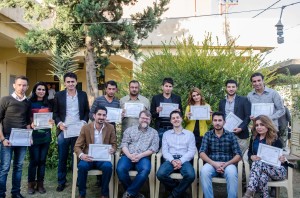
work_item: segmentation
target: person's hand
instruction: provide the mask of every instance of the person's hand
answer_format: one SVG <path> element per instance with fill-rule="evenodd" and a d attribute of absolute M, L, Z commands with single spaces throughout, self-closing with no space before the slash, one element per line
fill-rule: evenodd
<path fill-rule="evenodd" d="M 279 158 L 279 160 L 281 163 L 285 163 L 283 162 L 287 161 L 285 156 L 283 155 L 282 154 Z"/>
<path fill-rule="evenodd" d="M 157 107 L 156 110 L 157 114 L 158 113 L 162 111 L 162 107 Z"/>
<path fill-rule="evenodd" d="M 5 146 L 11 146 L 11 144 L 9 140 L 5 139 L 2 141 L 4 147 Z"/>
<path fill-rule="evenodd" d="M 81 154 L 81 158 L 80 156 L 81 160 L 83 160 L 87 162 L 92 162 L 93 160 L 92 161 L 93 157 L 91 156 L 86 155 L 88 154 L 83 154 L 82 156 Z"/>
<path fill-rule="evenodd" d="M 256 118 L 255 117 L 251 115 L 250 118 L 252 121 Z"/>
<path fill-rule="evenodd" d="M 212 165 L 216 170 L 217 172 L 222 173 L 224 172 L 223 165 L 224 167 L 225 162 L 213 162 Z"/>
<path fill-rule="evenodd" d="M 181 112 L 181 110 L 179 109 L 175 109 L 175 111 L 177 111 Z"/>
<path fill-rule="evenodd" d="M 181 167 L 179 163 L 178 165 L 178 160 L 172 160 L 171 162 L 173 166 L 173 169 L 176 170 L 180 169 Z"/>
<path fill-rule="evenodd" d="M 252 161 L 258 161 L 262 159 L 256 155 L 253 155 L 250 157 Z"/>
<path fill-rule="evenodd" d="M 109 154 L 114 154 L 115 150 L 116 149 L 110 148 L 109 150 Z"/>
<path fill-rule="evenodd" d="M 191 112 L 187 112 L 186 115 L 186 116 L 189 120 L 192 115 L 192 113 Z"/>
<path fill-rule="evenodd" d="M 63 122 L 59 124 L 59 129 L 63 131 L 65 131 L 67 128 Z"/>
<path fill-rule="evenodd" d="M 121 118 L 123 119 L 125 117 L 126 113 L 126 109 L 122 109 Z"/>
<path fill-rule="evenodd" d="M 48 124 L 49 122 L 49 125 L 53 126 L 55 123 L 53 119 L 49 119 Z"/>
<path fill-rule="evenodd" d="M 133 154 L 132 159 L 131 158 L 132 162 L 134 162 L 135 163 L 139 161 L 140 160 L 142 156 L 139 154 Z"/>
<path fill-rule="evenodd" d="M 32 122 L 30 126 L 31 126 L 32 129 L 36 128 L 35 127 L 34 122 Z"/>
<path fill-rule="evenodd" d="M 242 128 L 234 128 L 233 131 L 235 133 L 240 133 L 242 130 Z"/>

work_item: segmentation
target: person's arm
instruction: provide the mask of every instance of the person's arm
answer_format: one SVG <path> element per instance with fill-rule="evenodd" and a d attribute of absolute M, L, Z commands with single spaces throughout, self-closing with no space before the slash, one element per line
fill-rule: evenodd
<path fill-rule="evenodd" d="M 189 115 L 190 109 L 190 105 L 187 105 L 184 113 L 184 120 L 186 123 L 189 122 Z"/>
<path fill-rule="evenodd" d="M 286 114 L 286 119 L 288 123 L 287 127 L 288 126 L 291 126 L 291 115 L 289 110 L 286 106 L 285 108 Z"/>
<path fill-rule="evenodd" d="M 132 140 L 131 139 L 129 133 L 129 131 L 130 133 L 129 128 L 128 128 L 124 131 L 122 141 L 119 148 L 121 148 L 124 154 L 130 159 L 131 159 L 131 155 L 128 148 L 130 143 L 131 143 Z"/>
<path fill-rule="evenodd" d="M 96 98 L 93 103 L 90 109 L 89 116 L 90 120 L 93 121 L 94 119 L 93 117 L 93 113 L 98 105 L 98 98 Z"/>
<path fill-rule="evenodd" d="M 157 131 L 155 130 L 153 138 L 151 145 L 148 150 L 155 152 L 158 152 L 159 148 L 159 137 Z"/>
<path fill-rule="evenodd" d="M 183 108 L 182 105 L 181 98 L 182 97 L 178 96 L 179 98 L 178 104 L 179 102 L 179 108 L 180 112 L 184 113 L 183 112 Z"/>
<path fill-rule="evenodd" d="M 163 134 L 162 143 L 162 154 L 166 161 L 168 161 L 173 162 L 171 161 L 175 159 L 173 157 L 169 152 L 169 146 L 167 141 L 166 132 Z"/>
<path fill-rule="evenodd" d="M 180 160 L 182 163 L 182 164 L 193 159 L 196 151 L 197 150 L 195 142 L 195 138 L 193 133 L 187 132 L 189 133 L 184 135 L 189 135 L 190 137 L 189 139 L 188 150 L 180 159 Z"/>
<path fill-rule="evenodd" d="M 240 155 L 235 155 L 232 159 L 226 162 L 225 163 L 223 166 L 223 168 L 225 168 L 229 165 L 234 164 L 236 164 L 242 159 Z"/>
<path fill-rule="evenodd" d="M 156 103 L 156 96 L 153 96 L 151 104 L 150 112 L 151 112 L 153 118 L 157 118 L 159 115 L 156 110 L 157 106 L 158 107 Z"/>
<path fill-rule="evenodd" d="M 115 152 L 117 148 L 117 139 L 115 130 L 113 126 L 112 125 L 112 130 L 110 134 L 110 143 L 108 143 L 112 145 L 112 149 L 111 154 Z"/>
<path fill-rule="evenodd" d="M 84 95 L 84 120 L 87 124 L 89 120 L 89 104 L 87 94 L 84 92 L 83 91 Z"/>
<path fill-rule="evenodd" d="M 251 136 L 248 150 L 248 161 L 251 160 L 251 156 L 253 155 L 253 136 Z"/>
<path fill-rule="evenodd" d="M 80 134 L 77 139 L 74 146 L 74 151 L 79 158 L 81 159 L 81 157 L 84 153 L 83 154 L 83 149 L 86 144 L 85 133 L 85 129 L 89 126 L 83 126 L 81 129 Z"/>
<path fill-rule="evenodd" d="M 239 128 L 242 128 L 243 132 L 244 131 L 248 130 L 248 126 L 250 122 L 251 108 L 251 103 L 246 99 L 248 98 L 242 98 L 241 96 L 242 101 L 243 99 L 242 103 L 242 107 L 244 112 L 244 117 L 243 121 L 240 125 Z"/>
<path fill-rule="evenodd" d="M 275 108 L 275 112 L 269 117 L 273 120 L 278 120 L 279 118 L 285 114 L 285 110 L 283 102 L 279 94 L 275 91 L 274 95 L 273 96 L 273 100 Z"/>

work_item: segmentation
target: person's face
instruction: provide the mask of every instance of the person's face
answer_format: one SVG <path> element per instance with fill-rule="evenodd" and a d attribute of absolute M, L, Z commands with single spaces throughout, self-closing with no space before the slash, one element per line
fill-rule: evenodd
<path fill-rule="evenodd" d="M 263 90 L 264 88 L 264 82 L 261 76 L 254 76 L 256 77 L 252 77 L 252 85 L 255 90 Z"/>
<path fill-rule="evenodd" d="M 65 86 L 68 91 L 72 91 L 76 89 L 77 82 L 75 78 L 66 77 L 64 83 Z"/>
<path fill-rule="evenodd" d="M 93 114 L 93 116 L 95 120 L 95 122 L 99 124 L 103 124 L 105 121 L 107 117 L 107 114 L 105 110 L 100 110 L 102 109 L 98 110 L 96 114 Z"/>
<path fill-rule="evenodd" d="M 151 118 L 145 115 L 147 114 L 143 113 L 142 113 L 139 118 L 139 124 L 142 128 L 146 128 L 150 125 L 151 121 Z"/>
<path fill-rule="evenodd" d="M 268 130 L 265 125 L 260 121 L 262 120 L 257 120 L 255 123 L 255 128 L 258 134 L 262 135 L 266 134 Z"/>
<path fill-rule="evenodd" d="M 106 90 L 106 95 L 109 97 L 114 97 L 116 92 L 117 92 L 117 87 L 113 85 L 108 84 Z"/>
<path fill-rule="evenodd" d="M 45 86 L 41 85 L 40 85 L 36 88 L 36 92 L 35 92 L 38 98 L 43 98 L 45 95 L 46 91 Z"/>
<path fill-rule="evenodd" d="M 182 119 L 180 115 L 177 113 L 173 113 L 175 114 L 172 114 L 170 122 L 172 123 L 173 127 L 180 127 L 182 123 Z"/>
<path fill-rule="evenodd" d="M 162 86 L 163 93 L 167 94 L 171 94 L 173 89 L 173 85 L 169 83 L 166 83 L 163 85 Z"/>
<path fill-rule="evenodd" d="M 230 96 L 234 96 L 236 94 L 237 88 L 236 84 L 234 83 L 228 83 L 226 87 L 226 93 Z"/>
<path fill-rule="evenodd" d="M 13 85 L 13 89 L 14 88 L 17 95 L 24 95 L 26 91 L 28 88 L 28 84 L 27 80 L 19 79 L 17 79 Z"/>
<path fill-rule="evenodd" d="M 221 130 L 223 127 L 225 123 L 225 122 L 222 116 L 218 115 L 215 115 L 213 118 L 213 126 L 215 130 Z"/>
<path fill-rule="evenodd" d="M 194 101 L 195 102 L 200 102 L 201 100 L 201 95 L 197 92 L 193 92 L 192 94 L 192 98 Z"/>
<path fill-rule="evenodd" d="M 135 96 L 137 96 L 139 93 L 139 84 L 137 83 L 130 83 L 129 88 L 130 95 Z"/>
<path fill-rule="evenodd" d="M 47 84 L 48 91 L 50 88 L 51 90 L 51 85 L 49 84 Z"/>

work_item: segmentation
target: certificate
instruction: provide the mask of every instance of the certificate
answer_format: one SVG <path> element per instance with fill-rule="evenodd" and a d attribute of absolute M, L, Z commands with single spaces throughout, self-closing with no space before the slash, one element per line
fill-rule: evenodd
<path fill-rule="evenodd" d="M 190 110 L 191 114 L 190 120 L 210 120 L 210 107 L 207 105 L 203 105 L 199 106 L 190 106 Z"/>
<path fill-rule="evenodd" d="M 260 157 L 262 161 L 268 164 L 274 166 L 279 167 L 281 166 L 281 162 L 280 162 L 279 158 L 282 154 L 282 149 L 272 146 L 260 143 L 259 144 L 257 155 L 258 156 Z"/>
<path fill-rule="evenodd" d="M 125 103 L 125 117 L 130 117 L 137 118 L 139 117 L 139 113 L 144 109 L 144 104 L 142 103 Z"/>
<path fill-rule="evenodd" d="M 53 113 L 51 112 L 47 112 L 49 113 L 34 113 L 33 116 L 34 125 L 35 125 L 34 129 L 39 129 L 52 128 L 52 126 L 53 125 L 49 124 L 49 120 L 52 120 L 52 117 Z"/>
<path fill-rule="evenodd" d="M 89 144 L 89 148 L 88 155 L 92 157 L 93 157 L 93 161 L 111 161 L 111 154 L 109 152 L 110 148 L 111 150 L 111 145 L 105 144 Z"/>
<path fill-rule="evenodd" d="M 10 142 L 12 146 L 31 146 L 32 132 L 34 130 L 30 129 L 26 129 L 12 128 L 11 133 L 9 139 Z"/>
<path fill-rule="evenodd" d="M 64 130 L 64 138 L 77 137 L 79 136 L 81 129 L 84 124 L 82 121 L 77 121 L 79 122 L 75 122 L 66 124 L 66 130 Z"/>
<path fill-rule="evenodd" d="M 171 103 L 160 103 L 160 107 L 162 107 L 162 111 L 159 112 L 159 117 L 170 117 L 170 113 L 175 110 L 179 108 L 179 104 Z"/>
<path fill-rule="evenodd" d="M 107 119 L 110 123 L 111 122 L 121 123 L 122 113 L 122 109 L 118 108 L 105 107 L 107 108 Z"/>
<path fill-rule="evenodd" d="M 252 103 L 251 108 L 251 115 L 255 117 L 260 116 L 258 115 L 262 115 L 271 116 L 273 114 L 274 110 L 274 103 Z"/>
<path fill-rule="evenodd" d="M 225 129 L 231 132 L 233 132 L 233 129 L 238 128 L 238 127 L 243 121 L 233 113 L 231 112 L 227 115 L 226 120 L 224 127 Z"/>

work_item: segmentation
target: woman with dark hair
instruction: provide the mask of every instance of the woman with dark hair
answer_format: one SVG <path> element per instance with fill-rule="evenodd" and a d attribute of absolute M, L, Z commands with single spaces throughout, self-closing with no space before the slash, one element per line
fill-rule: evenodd
<path fill-rule="evenodd" d="M 249 161 L 253 161 L 251 168 L 247 190 L 243 198 L 253 198 L 255 191 L 260 191 L 263 198 L 269 198 L 269 193 L 267 183 L 269 180 L 269 178 L 276 181 L 285 179 L 287 174 L 287 162 L 285 156 L 280 156 L 279 159 L 283 166 L 278 167 L 270 165 L 266 163 L 261 161 L 261 158 L 257 156 L 258 147 L 260 143 L 280 148 L 282 148 L 282 143 L 277 137 L 276 129 L 272 121 L 268 117 L 264 115 L 260 115 L 254 119 L 252 131 L 253 135 L 250 140 L 248 155 Z"/>
<path fill-rule="evenodd" d="M 195 136 L 195 140 L 197 149 L 199 150 L 201 146 L 203 136 L 208 130 L 208 126 L 210 125 L 211 121 L 212 120 L 189 120 L 192 114 L 190 111 L 192 105 L 196 106 L 205 105 L 209 106 L 206 102 L 203 95 L 200 90 L 199 88 L 193 87 L 189 93 L 188 100 L 188 105 L 187 105 L 185 113 L 184 120 L 186 124 L 186 129 L 193 132 Z"/>
<path fill-rule="evenodd" d="M 41 129 L 33 130 L 32 137 L 33 143 L 29 148 L 29 152 L 30 160 L 28 170 L 28 194 L 35 194 L 35 185 L 37 191 L 43 195 L 46 191 L 44 187 L 44 179 L 46 164 L 46 159 L 50 144 L 51 140 L 51 128 Z M 51 112 L 52 108 L 48 100 L 48 89 L 45 83 L 41 82 L 37 82 L 33 88 L 32 94 L 30 99 L 31 103 L 31 117 L 33 118 L 33 113 L 40 113 Z M 51 119 L 48 123 L 52 124 L 55 122 Z M 32 121 L 31 127 L 34 128 L 35 126 Z"/>

